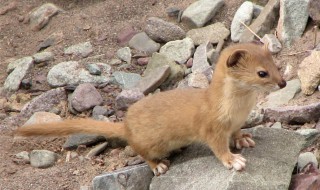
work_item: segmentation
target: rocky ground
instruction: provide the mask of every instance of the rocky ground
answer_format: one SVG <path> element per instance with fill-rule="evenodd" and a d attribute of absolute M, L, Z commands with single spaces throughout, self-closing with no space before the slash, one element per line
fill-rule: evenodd
<path fill-rule="evenodd" d="M 129 105 L 149 94 L 174 88 L 204 88 L 209 85 L 214 65 L 221 49 L 234 43 L 259 40 L 239 22 L 245 23 L 256 33 L 274 54 L 274 60 L 288 83 L 286 88 L 267 95 L 262 94 L 255 109 L 248 120 L 246 127 L 261 126 L 267 129 L 254 128 L 253 132 L 258 136 L 257 142 L 262 143 L 261 148 L 243 153 L 251 159 L 262 156 L 266 158 L 266 164 L 255 170 L 248 168 L 248 174 L 255 176 L 263 175 L 265 167 L 272 163 L 276 168 L 277 163 L 272 162 L 273 155 L 286 154 L 280 159 L 282 166 L 269 173 L 287 171 L 283 178 L 265 183 L 265 187 L 288 187 L 293 173 L 292 189 L 307 188 L 311 183 L 318 185 L 320 176 L 316 165 L 319 158 L 317 132 L 320 128 L 320 94 L 319 90 L 320 74 L 319 27 L 319 2 L 310 0 L 310 4 L 289 3 L 285 0 L 258 0 L 247 2 L 235 0 L 198 1 L 204 5 L 197 10 L 192 4 L 195 0 L 163 0 L 111 1 L 95 0 L 49 1 L 52 5 L 40 0 L 31 0 L 27 2 L 0 0 L 0 84 L 1 89 L 0 106 L 0 189 L 91 189 L 93 177 L 106 172 L 111 172 L 125 167 L 124 172 L 107 174 L 108 176 L 96 177 L 93 183 L 94 189 L 111 189 L 135 185 L 135 189 L 148 189 L 152 174 L 145 165 L 138 165 L 144 161 L 124 142 L 99 136 L 87 135 L 76 135 L 66 138 L 19 138 L 13 136 L 13 130 L 28 123 L 55 121 L 67 118 L 85 117 L 116 122 L 122 120 Z M 179 157 L 175 158 L 171 173 L 163 178 L 153 178 L 150 189 L 166 189 L 166 180 L 182 174 L 181 167 L 186 168 L 191 165 L 203 171 L 209 168 L 207 164 L 216 161 L 206 148 L 195 148 L 191 147 Z M 213 172 L 207 171 L 207 175 L 202 175 L 191 169 L 185 169 L 182 173 L 190 172 L 190 179 L 184 177 L 182 181 L 175 182 L 175 189 L 189 189 L 195 185 L 191 180 L 198 176 L 203 176 L 198 182 L 199 187 L 212 179 Z M 303 146 L 304 139 L 290 132 L 302 129 L 314 129 L 312 138 L 307 139 L 308 146 Z M 268 138 L 274 142 L 273 146 L 266 146 Z M 197 12 L 205 13 L 208 7 L 213 8 L 201 17 Z M 301 150 L 297 166 L 293 174 L 297 156 Z M 275 133 L 273 128 L 283 128 L 282 132 Z M 234 175 L 237 183 L 245 180 Z M 264 129 L 269 135 L 260 135 Z M 177 166 L 184 161 L 186 166 Z M 131 175 L 139 178 L 125 178 Z M 260 164 L 253 159 L 252 164 Z M 231 174 L 226 172 L 226 178 Z"/>

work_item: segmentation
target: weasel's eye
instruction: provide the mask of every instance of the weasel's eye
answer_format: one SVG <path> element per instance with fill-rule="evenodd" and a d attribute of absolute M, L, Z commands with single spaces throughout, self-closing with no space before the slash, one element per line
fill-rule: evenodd
<path fill-rule="evenodd" d="M 268 73 L 264 71 L 260 71 L 257 73 L 260 78 L 264 78 L 268 76 Z"/>

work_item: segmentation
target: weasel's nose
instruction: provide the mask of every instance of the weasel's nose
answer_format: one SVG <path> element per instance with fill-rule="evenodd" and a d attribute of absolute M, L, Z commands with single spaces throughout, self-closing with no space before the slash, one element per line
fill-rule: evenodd
<path fill-rule="evenodd" d="M 281 89 L 282 88 L 286 87 L 286 82 L 287 81 L 283 80 L 282 81 L 278 83 L 278 85 Z"/>

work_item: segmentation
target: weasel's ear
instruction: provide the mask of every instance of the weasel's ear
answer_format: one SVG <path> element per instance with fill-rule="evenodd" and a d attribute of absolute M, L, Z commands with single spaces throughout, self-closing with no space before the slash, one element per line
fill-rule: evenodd
<path fill-rule="evenodd" d="M 227 63 L 227 67 L 231 67 L 235 66 L 238 62 L 240 58 L 242 58 L 247 54 L 249 53 L 245 50 L 239 49 L 240 50 L 235 50 L 228 58 Z"/>

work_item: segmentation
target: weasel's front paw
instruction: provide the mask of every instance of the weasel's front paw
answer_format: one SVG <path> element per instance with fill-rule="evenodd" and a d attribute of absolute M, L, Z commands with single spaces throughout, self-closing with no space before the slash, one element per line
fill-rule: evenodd
<path fill-rule="evenodd" d="M 247 148 L 249 147 L 253 147 L 255 146 L 255 142 L 253 141 L 252 136 L 250 133 L 242 133 L 240 137 L 235 137 L 234 139 L 236 148 L 238 149 L 242 149 L 243 147 Z"/>
<path fill-rule="evenodd" d="M 156 167 L 152 169 L 153 172 L 155 176 L 160 176 L 158 175 L 165 174 L 168 170 L 170 165 L 170 161 L 168 160 L 161 160 L 156 166 Z"/>
<path fill-rule="evenodd" d="M 229 155 L 225 160 L 222 160 L 223 165 L 229 169 L 235 168 L 234 169 L 238 171 L 239 171 L 245 168 L 245 165 L 246 159 L 239 154 L 233 154 Z"/>

